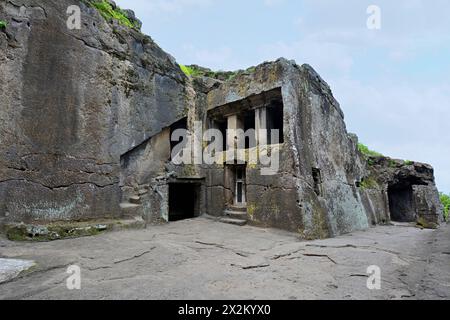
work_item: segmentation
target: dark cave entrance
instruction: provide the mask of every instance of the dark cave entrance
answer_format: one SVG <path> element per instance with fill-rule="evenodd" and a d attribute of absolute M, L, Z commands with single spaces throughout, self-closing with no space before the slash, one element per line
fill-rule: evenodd
<path fill-rule="evenodd" d="M 416 213 L 413 194 L 413 189 L 411 185 L 395 185 L 389 187 L 388 191 L 391 220 L 397 222 L 415 222 L 417 217 L 416 218 Z"/>
<path fill-rule="evenodd" d="M 180 221 L 180 220 L 191 219 L 199 216 L 199 192 L 200 186 L 196 184 L 190 183 L 175 183 L 173 184 L 169 184 L 169 222 Z"/>

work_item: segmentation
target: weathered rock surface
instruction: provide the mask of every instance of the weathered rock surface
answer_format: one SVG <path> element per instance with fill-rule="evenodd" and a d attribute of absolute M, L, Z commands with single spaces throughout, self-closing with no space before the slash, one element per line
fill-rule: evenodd
<path fill-rule="evenodd" d="M 6 29 L 0 31 L 0 217 L 8 221 L 46 221 L 83 219 L 120 216 L 120 157 L 180 118 L 185 112 L 185 77 L 172 57 L 162 51 L 150 38 L 133 29 L 105 21 L 95 9 L 80 1 L 56 0 L 0 1 L 0 18 L 8 22 Z M 68 5 L 78 4 L 82 11 L 82 30 L 69 30 L 66 26 Z"/>
<path fill-rule="evenodd" d="M 30 261 L 13 259 L 6 259 L 0 258 L 0 284 L 7 282 L 12 280 L 18 276 L 23 272 L 28 270 L 35 265 L 34 261 Z"/>
<path fill-rule="evenodd" d="M 0 299 L 121 299 L 130 300 L 149 299 L 213 300 L 245 299 L 259 300 L 274 299 L 291 299 L 397 300 L 450 299 L 448 287 L 450 280 L 450 224 L 438 230 L 424 230 L 401 226 L 383 226 L 331 239 L 311 241 L 299 241 L 297 234 L 275 230 L 227 225 L 200 218 L 142 230 L 103 235 L 95 238 L 72 239 L 50 243 L 15 243 L 0 239 L 0 246 L 7 257 L 26 256 L 37 262 L 37 267 L 31 273 L 12 282 L 0 285 Z M 82 290 L 66 290 L 67 268 L 70 264 L 82 267 Z M 368 277 L 367 268 L 371 265 L 378 265 L 382 271 L 381 290 L 368 290 L 367 285 Z"/>
<path fill-rule="evenodd" d="M 365 167 L 357 152 L 357 143 L 346 132 L 343 113 L 338 103 L 334 98 L 329 87 L 309 65 L 298 66 L 295 62 L 284 59 L 271 63 L 265 63 L 249 71 L 240 72 L 233 78 L 208 92 L 207 97 L 208 109 L 215 112 L 216 106 L 221 106 L 239 109 L 233 105 L 259 104 L 259 96 L 270 100 L 268 92 L 280 91 L 282 98 L 284 117 L 284 141 L 280 150 L 280 168 L 278 174 L 271 176 L 263 176 L 258 168 L 249 168 L 247 174 L 247 203 L 250 222 L 255 225 L 276 227 L 297 232 L 306 238 L 324 238 L 349 232 L 368 228 L 369 222 L 355 183 L 363 174 Z M 225 208 L 223 191 L 218 189 L 215 180 L 220 179 L 221 170 L 205 170 L 215 177 L 206 179 L 213 210 Z M 313 172 L 316 168 L 320 172 L 321 180 L 319 182 L 320 194 L 316 193 Z M 213 216 L 215 212 L 207 212 Z"/>

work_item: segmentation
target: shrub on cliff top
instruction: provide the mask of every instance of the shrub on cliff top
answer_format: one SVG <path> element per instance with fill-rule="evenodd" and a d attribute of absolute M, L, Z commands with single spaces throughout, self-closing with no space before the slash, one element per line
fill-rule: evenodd
<path fill-rule="evenodd" d="M 99 12 L 104 18 L 108 20 L 113 19 L 117 21 L 121 24 L 130 28 L 139 29 L 139 25 L 131 20 L 127 15 L 125 11 L 118 7 L 114 8 L 112 6 L 107 0 L 98 0 L 91 3 Z"/>
<path fill-rule="evenodd" d="M 370 150 L 367 146 L 361 143 L 358 144 L 358 149 L 364 156 L 369 157 L 382 157 L 383 155 L 375 151 Z"/>
<path fill-rule="evenodd" d="M 0 29 L 2 29 L 6 28 L 7 24 L 8 23 L 2 20 L 0 20 Z"/>
<path fill-rule="evenodd" d="M 198 71 L 199 70 L 192 68 L 194 67 L 188 66 L 184 66 L 186 65 L 179 64 L 179 65 L 181 69 L 184 73 L 186 76 L 190 77 L 203 76 L 203 74 Z"/>
<path fill-rule="evenodd" d="M 447 194 L 440 193 L 440 199 L 444 207 L 444 216 L 446 220 L 447 221 L 448 221 L 450 209 L 450 195 L 445 195 Z"/>
<path fill-rule="evenodd" d="M 180 68 L 184 72 L 186 76 L 191 77 L 207 77 L 223 81 L 227 81 L 232 79 L 236 76 L 239 71 L 214 71 L 210 69 L 201 67 L 196 65 L 184 66 L 186 65 L 179 64 Z"/>

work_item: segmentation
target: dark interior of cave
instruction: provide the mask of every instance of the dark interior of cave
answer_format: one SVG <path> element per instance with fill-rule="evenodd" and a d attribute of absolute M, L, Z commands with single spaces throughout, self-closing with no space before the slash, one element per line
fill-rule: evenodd
<path fill-rule="evenodd" d="M 198 186 L 194 184 L 186 183 L 181 183 L 177 184 L 169 184 L 169 222 L 184 220 L 185 219 L 192 219 L 198 215 L 197 209 L 198 201 Z"/>
<path fill-rule="evenodd" d="M 413 197 L 413 190 L 411 185 L 395 185 L 389 187 L 388 191 L 389 199 L 389 204 L 391 216 L 391 220 L 397 222 L 412 222 L 416 221 L 416 212 Z"/>

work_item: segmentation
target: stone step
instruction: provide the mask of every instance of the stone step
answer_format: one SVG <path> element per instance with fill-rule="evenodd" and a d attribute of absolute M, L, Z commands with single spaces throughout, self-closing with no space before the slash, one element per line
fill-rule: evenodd
<path fill-rule="evenodd" d="M 136 195 L 133 196 L 132 195 L 129 199 L 129 202 L 132 204 L 141 204 L 141 197 Z"/>
<path fill-rule="evenodd" d="M 219 221 L 223 223 L 230 224 L 238 226 L 243 226 L 247 224 L 247 220 L 243 220 L 227 218 L 223 218 L 219 220 Z"/>
<path fill-rule="evenodd" d="M 138 204 L 128 203 L 121 203 L 120 206 L 123 218 L 124 217 L 139 217 L 137 216 L 143 217 L 144 213 L 142 205 Z"/>
<path fill-rule="evenodd" d="M 234 219 L 243 220 L 247 220 L 248 218 L 247 214 L 246 212 L 242 212 L 227 210 L 225 210 L 224 213 L 225 216 Z"/>
<path fill-rule="evenodd" d="M 230 211 L 241 212 L 247 213 L 247 207 L 245 206 L 230 206 L 226 209 Z"/>

